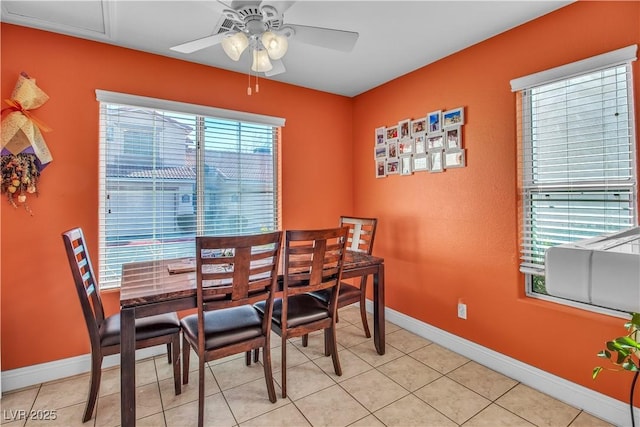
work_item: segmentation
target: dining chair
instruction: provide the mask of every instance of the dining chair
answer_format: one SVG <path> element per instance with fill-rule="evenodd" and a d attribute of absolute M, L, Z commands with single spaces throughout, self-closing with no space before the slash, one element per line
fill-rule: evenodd
<path fill-rule="evenodd" d="M 317 330 L 324 330 L 325 346 L 332 358 L 335 373 L 340 376 L 342 372 L 339 360 L 336 337 L 335 320 L 337 309 L 337 293 L 341 278 L 344 260 L 345 246 L 348 228 L 341 227 L 332 229 L 316 230 L 287 230 L 285 239 L 282 298 L 275 299 L 271 316 L 269 314 L 269 308 L 263 303 L 259 303 L 254 306 L 266 317 L 272 319 L 272 330 L 281 337 L 282 366 L 281 371 L 281 383 L 282 397 L 286 399 L 286 368 L 287 364 L 286 355 L 287 339 L 295 337 L 300 337 Z M 327 289 L 330 294 L 329 300 L 325 302 L 310 295 L 309 292 L 322 290 Z"/>
<path fill-rule="evenodd" d="M 259 351 L 262 347 L 264 373 L 269 399 L 273 404 L 277 400 L 272 375 L 270 345 L 271 325 L 270 319 L 273 307 L 274 296 L 278 288 L 278 269 L 281 250 L 282 231 L 253 235 L 217 237 L 209 236 L 196 237 L 196 265 L 197 313 L 184 317 L 181 321 L 183 332 L 183 383 L 188 384 L 190 349 L 197 353 L 199 361 L 199 390 L 198 425 L 203 426 L 204 418 L 205 362 L 235 354 L 245 352 L 247 366 L 251 363 L 251 350 Z M 263 303 L 264 317 L 253 306 L 259 302 Z"/>
<path fill-rule="evenodd" d="M 377 224 L 377 219 L 361 217 L 340 216 L 340 227 L 348 226 L 349 230 L 346 246 L 347 250 L 366 253 L 370 255 L 372 253 Z M 367 318 L 366 303 L 366 288 L 368 275 L 360 278 L 359 285 L 355 285 L 347 282 L 340 283 L 338 302 L 338 309 L 351 305 L 358 302 L 364 332 L 367 338 L 371 337 L 370 331 Z M 323 291 L 312 292 L 312 295 L 326 302 L 329 300 L 329 292 L 322 290 Z M 308 342 L 308 336 L 303 336 L 303 346 L 307 346 Z M 339 313 L 338 316 L 335 321 L 339 321 Z M 328 354 L 326 348 L 324 354 Z"/>
<path fill-rule="evenodd" d="M 95 276 L 82 228 L 74 228 L 62 233 L 63 241 L 80 303 L 89 335 L 91 347 L 91 374 L 89 394 L 83 417 L 83 422 L 87 422 L 92 417 L 100 385 L 103 359 L 106 355 L 120 354 L 120 314 L 118 313 L 105 317 L 98 283 Z M 181 394 L 180 367 L 180 323 L 176 313 L 164 314 L 136 319 L 135 325 L 136 337 L 136 349 L 145 348 L 163 344 L 167 344 L 168 362 L 173 364 L 175 395 Z"/>

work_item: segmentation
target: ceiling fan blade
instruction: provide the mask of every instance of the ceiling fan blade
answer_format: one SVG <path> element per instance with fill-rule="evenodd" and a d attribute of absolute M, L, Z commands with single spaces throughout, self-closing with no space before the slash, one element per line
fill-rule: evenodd
<path fill-rule="evenodd" d="M 283 73 L 286 71 L 283 61 L 279 59 L 280 60 L 271 60 L 271 61 L 273 68 L 269 71 L 265 72 L 265 76 L 268 77 Z"/>
<path fill-rule="evenodd" d="M 213 46 L 221 42 L 224 37 L 229 33 L 227 32 L 223 32 L 217 34 L 198 39 L 175 46 L 171 47 L 171 50 L 183 53 L 191 53 L 208 47 Z"/>
<path fill-rule="evenodd" d="M 292 39 L 298 41 L 308 44 L 327 48 L 345 52 L 348 52 L 352 50 L 359 36 L 357 32 L 346 31 L 320 27 L 315 27 L 299 25 L 286 24 L 294 29 L 295 33 Z"/>

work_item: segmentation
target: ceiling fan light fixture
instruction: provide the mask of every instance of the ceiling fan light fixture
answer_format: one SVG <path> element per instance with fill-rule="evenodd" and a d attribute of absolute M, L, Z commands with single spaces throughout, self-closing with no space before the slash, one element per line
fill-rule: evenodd
<path fill-rule="evenodd" d="M 251 70 L 255 72 L 265 72 L 270 71 L 273 67 L 269 60 L 269 56 L 266 50 L 262 50 L 254 49 L 253 52 L 253 62 Z"/>
<path fill-rule="evenodd" d="M 246 35 L 242 32 L 237 32 L 230 36 L 224 38 L 221 43 L 224 50 L 228 57 L 234 61 L 238 61 L 240 57 L 249 44 L 249 41 Z"/>
<path fill-rule="evenodd" d="M 269 57 L 274 60 L 280 59 L 286 54 L 288 47 L 288 42 L 287 37 L 274 33 L 270 31 L 267 31 L 262 34 L 261 39 L 263 45 L 267 51 Z"/>

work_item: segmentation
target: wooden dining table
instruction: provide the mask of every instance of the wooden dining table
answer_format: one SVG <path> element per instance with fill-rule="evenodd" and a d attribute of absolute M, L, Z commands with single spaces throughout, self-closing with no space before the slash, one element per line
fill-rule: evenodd
<path fill-rule="evenodd" d="M 193 268 L 189 268 L 189 259 L 172 259 L 166 260 L 139 262 L 123 264 L 120 293 L 121 335 L 121 423 L 123 427 L 134 426 L 136 418 L 135 387 L 135 319 L 153 315 L 196 308 L 196 274 Z M 385 352 L 385 313 L 384 290 L 384 259 L 365 253 L 346 251 L 342 279 L 354 278 L 373 275 L 373 294 L 374 344 L 377 352 L 382 356 Z"/>

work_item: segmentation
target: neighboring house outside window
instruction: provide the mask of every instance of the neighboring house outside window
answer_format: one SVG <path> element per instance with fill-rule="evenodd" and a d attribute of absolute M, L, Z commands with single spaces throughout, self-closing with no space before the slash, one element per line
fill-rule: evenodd
<path fill-rule="evenodd" d="M 551 299 L 570 305 L 576 305 L 569 301 L 561 301 L 547 294 L 544 277 L 545 272 L 544 259 L 546 249 L 552 246 L 623 230 L 637 225 L 637 173 L 631 60 L 635 59 L 636 45 L 512 81 L 512 87 L 517 93 L 518 137 L 519 141 L 521 210 L 521 271 L 525 274 L 528 295 Z"/>
<path fill-rule="evenodd" d="M 122 263 L 195 256 L 195 235 L 226 235 L 259 233 L 279 229 L 277 160 L 279 128 L 285 121 L 263 116 L 250 116 L 251 122 L 241 113 L 101 91 L 97 91 L 100 108 L 100 175 L 99 270 L 101 288 L 119 286 Z M 211 114 L 222 113 L 217 118 Z M 241 120 L 232 119 L 237 115 Z"/>

